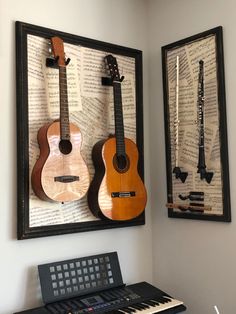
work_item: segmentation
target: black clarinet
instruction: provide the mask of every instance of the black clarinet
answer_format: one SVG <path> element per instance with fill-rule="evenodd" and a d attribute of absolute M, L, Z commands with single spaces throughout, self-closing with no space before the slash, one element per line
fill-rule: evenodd
<path fill-rule="evenodd" d="M 200 173 L 200 179 L 204 181 L 204 178 L 209 185 L 211 181 L 214 173 L 212 172 L 207 172 L 206 168 L 205 159 L 204 138 L 204 61 L 200 59 L 199 64 L 199 70 L 198 91 L 198 103 L 197 101 L 198 109 L 198 117 L 199 137 L 199 150 L 198 167 L 197 165 L 198 171 L 196 172 Z"/>

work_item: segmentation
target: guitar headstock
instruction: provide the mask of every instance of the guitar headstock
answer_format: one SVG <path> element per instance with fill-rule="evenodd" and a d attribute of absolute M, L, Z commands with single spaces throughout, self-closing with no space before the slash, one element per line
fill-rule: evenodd
<path fill-rule="evenodd" d="M 65 67 L 66 65 L 65 57 L 64 48 L 63 40 L 61 38 L 57 37 L 52 37 L 51 40 L 52 52 L 54 57 L 57 62 L 58 66 Z"/>
<path fill-rule="evenodd" d="M 112 82 L 116 81 L 120 82 L 122 81 L 124 77 L 120 77 L 120 75 L 116 58 L 110 54 L 106 56 L 105 59 L 107 63 L 109 70 Z"/>

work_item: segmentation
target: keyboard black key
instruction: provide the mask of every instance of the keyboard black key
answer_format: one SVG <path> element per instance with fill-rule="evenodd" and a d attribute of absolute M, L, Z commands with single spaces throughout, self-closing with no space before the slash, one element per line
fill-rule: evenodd
<path fill-rule="evenodd" d="M 131 309 L 127 307 L 121 309 L 127 313 L 131 313 L 135 312 Z"/>
<path fill-rule="evenodd" d="M 53 306 L 49 305 L 48 304 L 47 308 L 50 312 L 50 313 L 54 314 L 58 314 L 57 308 L 56 310 Z"/>
<path fill-rule="evenodd" d="M 157 304 L 157 303 L 150 300 L 146 300 L 143 302 L 151 306 L 156 306 Z"/>

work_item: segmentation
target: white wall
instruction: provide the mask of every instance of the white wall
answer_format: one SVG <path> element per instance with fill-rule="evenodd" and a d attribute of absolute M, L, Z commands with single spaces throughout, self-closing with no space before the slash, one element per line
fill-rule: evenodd
<path fill-rule="evenodd" d="M 146 53 L 147 49 L 145 12 L 146 8 L 144 2 L 140 0 L 122 0 L 118 1 L 112 0 L 49 0 L 32 1 L 28 0 L 15 1 L 11 0 L 0 0 L 0 40 L 1 88 L 0 97 L 1 101 L 0 128 L 0 172 L 1 176 L 0 185 L 1 212 L 0 217 L 0 314 L 9 314 L 27 308 L 34 307 L 40 304 L 41 300 L 36 268 L 37 264 L 117 250 L 119 255 L 124 282 L 129 283 L 146 279 L 151 282 L 152 261 L 151 256 L 151 235 L 150 210 L 148 205 L 146 213 L 147 222 L 145 226 L 81 233 L 20 241 L 16 241 L 16 126 L 15 81 L 15 44 L 14 21 L 18 20 L 70 33 L 139 49 L 144 51 L 144 100 L 146 175 L 146 183 L 149 191 L 148 140 L 148 120 L 147 64 Z"/>
<path fill-rule="evenodd" d="M 236 273 L 235 269 L 236 259 L 235 241 L 236 237 L 236 224 L 234 211 L 236 203 L 235 182 L 236 165 L 235 161 L 236 147 L 234 138 L 236 130 L 235 122 L 236 108 L 235 80 L 236 66 L 235 52 L 236 48 L 236 21 L 235 17 L 236 5 L 235 0 L 180 0 L 176 1 L 170 0 L 149 0 L 149 48 L 150 58 L 149 66 L 150 74 L 149 78 L 150 88 L 150 133 L 151 141 L 150 150 L 152 174 L 151 178 L 153 235 L 154 271 L 154 282 L 174 295 L 184 300 L 188 307 L 187 313 L 196 314 L 202 313 L 207 314 L 215 313 L 212 305 L 217 304 L 221 314 L 234 314 L 236 307 L 235 303 Z M 222 24 L 224 31 L 225 76 L 227 107 L 228 138 L 231 193 L 232 223 L 224 223 L 174 219 L 168 219 L 165 207 L 166 199 L 166 183 L 163 105 L 161 55 L 161 46 L 209 29 Z"/>
<path fill-rule="evenodd" d="M 235 33 L 236 25 L 234 0 L 180 0 L 176 1 L 170 0 L 74 0 L 28 1 L 0 0 L 0 57 L 1 73 L 0 77 L 1 89 L 0 141 L 1 145 L 0 182 L 1 209 L 0 220 L 0 247 L 1 251 L 0 274 L 0 314 L 8 314 L 21 309 L 37 306 L 41 303 L 39 287 L 37 279 L 36 265 L 47 262 L 110 251 L 117 250 L 119 254 L 124 281 L 128 283 L 141 280 L 152 281 L 152 252 L 155 284 L 175 296 L 183 299 L 188 307 L 188 313 L 195 314 L 203 313 L 208 314 L 214 313 L 213 307 L 216 303 L 223 314 L 233 314 L 235 308 L 234 294 L 236 283 L 236 255 L 234 247 L 236 232 L 234 217 L 234 207 L 236 202 L 235 185 L 235 161 L 236 147 L 233 140 L 236 97 L 234 93 L 236 62 L 234 54 L 236 48 Z M 143 50 L 144 54 L 144 108 L 145 142 L 145 165 L 146 183 L 149 193 L 149 205 L 146 212 L 147 222 L 145 226 L 58 236 L 20 241 L 16 241 L 16 136 L 15 119 L 16 115 L 15 102 L 15 55 L 14 20 L 18 20 L 100 40 L 106 41 Z M 224 26 L 224 41 L 229 155 L 232 215 L 233 223 L 223 223 L 173 219 L 168 219 L 165 207 L 166 193 L 165 155 L 161 57 L 161 46 L 219 25 Z"/>

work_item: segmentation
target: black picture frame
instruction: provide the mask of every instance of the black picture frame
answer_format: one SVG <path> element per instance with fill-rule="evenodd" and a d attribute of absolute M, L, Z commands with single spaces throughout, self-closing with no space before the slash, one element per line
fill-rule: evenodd
<path fill-rule="evenodd" d="M 167 188 L 167 199 L 168 217 L 230 222 L 231 218 L 229 171 L 227 131 L 226 102 L 224 73 L 223 30 L 222 25 L 164 46 L 162 48 L 163 91 L 164 101 L 164 109 L 166 156 Z M 205 170 L 212 174 L 208 180 L 200 175 L 200 164 L 206 166 Z M 216 134 L 211 149 L 206 150 L 206 143 L 210 145 L 211 141 L 209 134 Z M 188 154 L 193 156 L 194 166 L 188 166 Z M 200 114 L 204 114 L 199 119 L 199 105 L 202 99 L 204 107 Z M 200 62 L 206 69 L 202 77 L 200 73 Z M 203 151 L 201 147 L 200 130 L 203 130 Z M 187 133 L 190 137 L 191 131 L 198 135 L 188 140 Z M 211 171 L 207 169 L 207 163 L 214 165 Z M 214 147 L 215 160 L 211 162 Z M 196 109 L 196 122 L 193 120 Z M 200 150 L 205 153 L 200 157 Z M 200 126 L 199 121 L 205 121 Z M 197 132 L 193 130 L 197 125 Z M 176 169 L 181 171 L 176 174 Z M 200 120 L 203 116 L 205 120 Z M 206 135 L 208 129 L 210 133 Z"/>
<path fill-rule="evenodd" d="M 47 236 L 105 229 L 135 226 L 145 224 L 145 211 L 138 217 L 129 221 L 96 220 L 92 221 L 82 221 L 80 222 L 31 227 L 29 220 L 30 207 L 29 202 L 30 177 L 29 168 L 29 123 L 28 100 L 28 61 L 27 56 L 29 47 L 27 45 L 28 35 L 38 36 L 45 39 L 49 39 L 54 36 L 59 36 L 66 43 L 116 54 L 117 55 L 130 57 L 134 59 L 135 69 L 135 92 L 136 104 L 135 102 L 136 114 L 135 120 L 136 126 L 136 142 L 139 153 L 138 171 L 142 179 L 144 178 L 143 130 L 143 94 L 142 83 L 142 51 L 109 43 L 83 37 L 18 21 L 15 23 L 16 37 L 16 85 L 17 107 L 17 213 L 18 217 L 17 230 L 17 236 L 18 240 Z"/>

